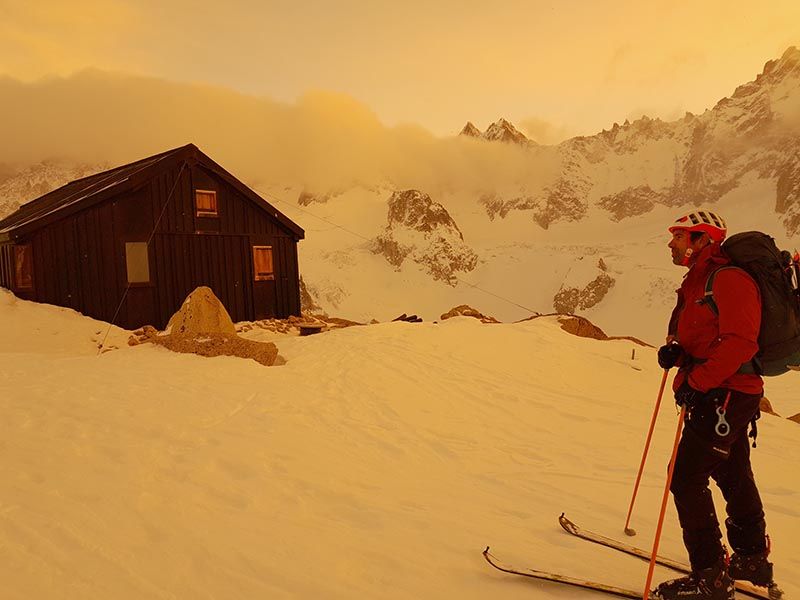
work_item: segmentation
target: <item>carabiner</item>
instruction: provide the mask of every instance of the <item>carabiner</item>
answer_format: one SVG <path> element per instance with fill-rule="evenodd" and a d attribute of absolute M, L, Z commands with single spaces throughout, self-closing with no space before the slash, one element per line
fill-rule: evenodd
<path fill-rule="evenodd" d="M 721 437 L 726 437 L 730 432 L 730 427 L 728 423 L 725 418 L 726 411 L 724 407 L 719 407 L 715 409 L 718 416 L 718 421 L 716 425 L 715 430 L 716 434 Z"/>

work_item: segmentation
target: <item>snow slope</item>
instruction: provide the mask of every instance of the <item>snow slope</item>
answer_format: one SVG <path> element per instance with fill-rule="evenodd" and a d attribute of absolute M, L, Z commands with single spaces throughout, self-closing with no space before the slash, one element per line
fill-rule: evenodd
<path fill-rule="evenodd" d="M 299 192 L 293 189 L 278 191 L 258 189 L 284 213 L 306 228 L 307 236 L 298 246 L 302 275 L 312 294 L 329 314 L 367 322 L 371 319 L 389 320 L 404 312 L 434 320 L 454 306 L 466 303 L 505 322 L 526 318 L 533 312 L 548 313 L 554 310 L 553 297 L 562 285 L 584 285 L 590 281 L 598 261 L 602 258 L 616 284 L 597 306 L 580 312 L 611 335 L 635 335 L 654 345 L 661 343 L 684 269 L 673 265 L 666 245 L 670 238 L 666 228 L 683 212 L 694 209 L 692 205 L 672 207 L 655 206 L 651 211 L 616 223 L 601 214 L 593 214 L 580 222 L 556 223 L 545 231 L 521 211 L 510 212 L 506 218 L 487 223 L 486 215 L 472 197 L 456 193 L 432 199 L 444 205 L 463 234 L 464 243 L 479 256 L 475 270 L 456 274 L 458 282 L 454 287 L 431 279 L 425 266 L 406 261 L 398 269 L 371 251 L 370 237 L 383 230 L 391 191 L 352 190 L 325 204 L 298 207 L 293 201 Z M 753 199 L 775 194 L 770 182 L 752 175 L 713 205 L 726 219 L 731 232 L 756 229 L 771 233 L 782 248 L 800 248 L 800 235 L 789 237 L 784 234 L 780 216 L 770 210 L 755 210 Z"/>
<path fill-rule="evenodd" d="M 124 347 L 124 331 L 109 334 L 121 349 L 97 356 L 94 339 L 103 325 L 62 309 L 19 301 L 0 290 L 0 540 L 0 575 L 4 599 L 345 598 L 476 598 L 531 599 L 594 597 L 577 591 L 516 579 L 490 569 L 479 553 L 488 544 L 507 561 L 630 586 L 643 585 L 647 565 L 563 534 L 555 521 L 560 512 L 607 535 L 620 536 L 660 375 L 653 351 L 625 341 L 602 342 L 569 336 L 549 317 L 516 324 L 485 325 L 466 317 L 435 324 L 388 323 L 343 329 L 305 338 L 251 332 L 275 342 L 288 364 L 268 369 L 248 360 L 181 355 L 153 346 Z M 766 507 L 778 578 L 790 598 L 800 594 L 800 491 L 795 473 L 800 455 L 800 428 L 789 420 L 765 415 L 753 459 Z M 676 417 L 671 401 L 663 406 L 633 521 L 640 546 L 650 546 Z M 799 413 L 797 372 L 769 382 L 766 393 L 779 413 Z M 670 505 L 662 546 L 667 555 L 683 555 L 675 513 Z"/>

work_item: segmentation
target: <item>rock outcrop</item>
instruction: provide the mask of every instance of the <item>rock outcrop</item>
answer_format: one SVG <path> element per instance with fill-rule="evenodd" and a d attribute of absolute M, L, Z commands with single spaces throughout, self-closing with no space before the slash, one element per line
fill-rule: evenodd
<path fill-rule="evenodd" d="M 647 185 L 631 187 L 616 193 L 604 196 L 598 201 L 598 205 L 609 212 L 613 221 L 619 221 L 623 219 L 644 214 L 651 211 L 657 202 L 663 202 L 664 196 L 654 191 Z"/>
<path fill-rule="evenodd" d="M 314 312 L 323 312 L 321 307 L 317 302 L 309 290 L 301 274 L 299 280 L 301 312 L 302 314 Z"/>
<path fill-rule="evenodd" d="M 314 203 L 320 204 L 324 204 L 344 193 L 345 189 L 341 188 L 337 188 L 323 192 L 316 192 L 308 189 L 304 189 L 299 193 L 297 201 L 298 205 L 303 206 L 308 206 Z"/>
<path fill-rule="evenodd" d="M 278 356 L 276 344 L 254 341 L 239 337 L 227 311 L 209 287 L 198 287 L 188 296 L 179 310 L 171 318 L 165 331 L 160 333 L 152 327 L 148 326 L 134 332 L 129 341 L 129 345 L 137 345 L 143 343 L 154 343 L 176 352 L 196 354 L 204 357 L 231 356 L 251 359 L 266 366 L 274 365 Z"/>
<path fill-rule="evenodd" d="M 310 325 L 322 325 L 322 331 L 328 331 L 353 326 L 365 325 L 362 323 L 336 317 L 330 317 L 323 313 L 303 312 L 303 316 L 290 316 L 285 319 L 266 319 L 248 322 L 243 322 L 236 325 L 237 333 L 241 334 L 260 330 L 289 335 L 298 335 L 302 326 Z"/>
<path fill-rule="evenodd" d="M 563 330 L 573 335 L 604 341 L 609 340 L 626 340 L 631 341 L 641 346 L 652 348 L 653 346 L 633 336 L 609 336 L 600 328 L 584 317 L 571 314 L 565 314 L 552 313 L 548 314 L 536 314 L 517 322 L 523 322 L 539 318 L 546 318 L 555 319 Z"/>
<path fill-rule="evenodd" d="M 609 338 L 602 330 L 587 319 L 583 317 L 572 315 L 563 315 L 557 317 L 562 329 L 574 335 L 581 337 L 585 337 L 600 340 L 608 340 Z"/>
<path fill-rule="evenodd" d="M 465 243 L 462 233 L 443 205 L 435 202 L 426 194 L 417 190 L 406 190 L 401 192 L 394 192 L 388 202 L 388 223 L 383 233 L 373 241 L 371 248 L 374 253 L 383 255 L 389 263 L 399 270 L 407 258 L 421 266 L 432 277 L 453 286 L 457 284 L 456 273 L 472 271 L 477 264 L 477 254 Z"/>
<path fill-rule="evenodd" d="M 454 308 L 440 316 L 440 320 L 445 320 L 453 317 L 464 316 L 475 318 L 484 323 L 501 323 L 493 317 L 485 315 L 473 308 L 467 305 L 460 305 Z"/>
<path fill-rule="evenodd" d="M 601 258 L 597 266 L 598 272 L 597 276 L 582 288 L 566 285 L 562 285 L 556 294 L 553 301 L 554 308 L 558 313 L 571 314 L 578 310 L 583 310 L 591 308 L 601 302 L 608 292 L 616 284 L 614 279 L 608 272 L 605 264 Z"/>

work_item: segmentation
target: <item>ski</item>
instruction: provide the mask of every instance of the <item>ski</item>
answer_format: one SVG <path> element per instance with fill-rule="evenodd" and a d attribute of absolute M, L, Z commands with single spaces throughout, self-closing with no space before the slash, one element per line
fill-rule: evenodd
<path fill-rule="evenodd" d="M 621 541 L 582 529 L 570 520 L 562 513 L 559 518 L 559 523 L 564 530 L 573 535 L 580 538 L 630 555 L 645 560 L 649 562 L 652 554 L 646 550 L 632 546 Z M 683 573 L 690 573 L 692 568 L 686 563 L 682 562 L 659 555 L 656 558 L 656 563 L 661 565 Z"/>
<path fill-rule="evenodd" d="M 519 569 L 502 563 L 489 552 L 488 545 L 483 552 L 484 557 L 490 565 L 499 570 L 508 573 L 556 583 L 563 584 L 625 598 L 641 599 L 643 595 L 642 591 L 628 589 L 622 588 L 607 584 L 584 580 L 562 575 L 530 569 Z"/>
<path fill-rule="evenodd" d="M 571 521 L 562 513 L 559 519 L 559 523 L 565 531 L 579 538 L 613 549 L 649 562 L 651 558 L 651 552 L 625 543 L 581 528 Z M 735 581 L 736 590 L 744 595 L 767 600 L 778 600 L 783 594 L 775 584 L 768 588 L 759 587 L 744 581 Z M 658 555 L 655 563 L 683 573 L 691 573 L 690 566 L 686 563 Z"/>

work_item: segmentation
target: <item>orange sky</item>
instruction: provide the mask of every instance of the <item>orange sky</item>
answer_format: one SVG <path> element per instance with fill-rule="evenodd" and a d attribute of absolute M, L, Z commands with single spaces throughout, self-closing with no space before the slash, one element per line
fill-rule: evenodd
<path fill-rule="evenodd" d="M 675 118 L 687 111 L 700 112 L 760 72 L 765 61 L 779 57 L 789 45 L 800 46 L 800 4 L 797 0 L 684 2 L 672 0 L 597 2 L 570 0 L 556 2 L 504 0 L 493 3 L 464 0 L 353 1 L 229 0 L 224 3 L 201 0 L 38 0 L 31 2 L 0 0 L 0 74 L 28 82 L 49 75 L 67 75 L 90 67 L 160 77 L 168 80 L 206 83 L 290 103 L 309 90 L 326 90 L 349 95 L 371 108 L 385 124 L 416 123 L 439 135 L 456 134 L 468 119 L 482 128 L 502 115 L 514 121 L 540 142 L 553 143 L 570 135 L 594 133 L 616 121 L 645 115 Z"/>

